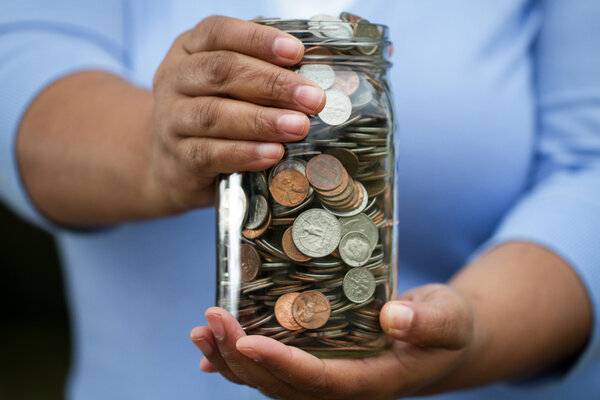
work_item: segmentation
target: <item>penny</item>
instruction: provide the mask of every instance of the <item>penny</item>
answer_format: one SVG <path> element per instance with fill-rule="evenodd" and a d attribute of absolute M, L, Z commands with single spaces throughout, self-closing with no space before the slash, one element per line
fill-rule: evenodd
<path fill-rule="evenodd" d="M 253 230 L 249 229 L 246 229 L 242 230 L 242 235 L 247 239 L 255 239 L 261 237 L 267 230 L 270 227 L 272 218 L 270 212 L 268 212 L 268 214 L 267 219 L 263 225 Z"/>
<path fill-rule="evenodd" d="M 292 226 L 292 239 L 297 248 L 304 254 L 311 257 L 323 257 L 329 255 L 338 247 L 341 236 L 341 227 L 336 217 L 327 211 L 315 208 L 303 212 L 297 217 Z"/>
<path fill-rule="evenodd" d="M 308 194 L 309 190 L 309 185 L 307 180 L 303 174 L 294 169 L 285 169 L 274 176 L 269 188 L 272 196 L 275 201 L 281 205 L 289 207 L 298 205 L 304 201 Z"/>
<path fill-rule="evenodd" d="M 379 240 L 379 231 L 371 219 L 363 213 L 362 213 L 349 217 L 344 217 L 339 219 L 342 231 L 341 230 L 342 237 L 351 232 L 360 232 L 366 236 L 371 246 L 371 252 L 374 250 Z"/>
<path fill-rule="evenodd" d="M 358 158 L 356 154 L 350 150 L 346 148 L 330 148 L 325 151 L 325 154 L 331 155 L 335 157 L 340 161 L 347 172 L 350 176 L 354 176 L 358 170 L 359 162 Z"/>
<path fill-rule="evenodd" d="M 329 89 L 333 85 L 336 80 L 336 74 L 331 66 L 324 64 L 304 64 L 296 71 L 298 74 L 314 82 L 318 85 L 324 90 Z"/>
<path fill-rule="evenodd" d="M 343 261 L 348 265 L 354 267 L 359 267 L 365 264 L 368 260 L 371 254 L 371 244 L 367 236 L 360 232 L 356 231 L 357 232 L 350 232 L 344 235 L 340 241 L 339 248 L 340 255 Z"/>
<path fill-rule="evenodd" d="M 308 261 L 312 258 L 301 253 L 294 244 L 292 237 L 292 225 L 286 229 L 282 237 L 282 246 L 284 251 L 288 257 L 294 261 L 300 262 L 304 262 Z"/>
<path fill-rule="evenodd" d="M 314 290 L 310 290 L 302 293 L 294 300 L 292 307 L 292 313 L 295 321 L 304 328 L 309 329 L 316 329 L 321 327 L 328 321 L 331 311 L 329 301 L 325 295 L 318 291 Z"/>
<path fill-rule="evenodd" d="M 351 69 L 353 68 L 340 66 L 336 68 L 335 73 L 335 79 L 332 88 L 343 91 L 348 96 L 352 95 L 358 88 L 360 83 L 360 79 L 358 74 Z"/>
<path fill-rule="evenodd" d="M 240 260 L 242 280 L 243 282 L 247 282 L 251 281 L 255 279 L 261 266 L 261 262 L 259 254 L 253 246 L 246 244 L 242 244 L 240 247 Z"/>
<path fill-rule="evenodd" d="M 338 159 L 331 155 L 321 154 L 310 159 L 306 167 L 306 176 L 311 185 L 315 187 L 316 189 L 325 191 L 337 188 L 342 182 L 344 174 L 344 168 L 342 164 Z"/>
<path fill-rule="evenodd" d="M 244 228 L 252 230 L 257 228 L 263 224 L 266 220 L 269 213 L 267 201 L 265 197 L 259 194 L 251 197 L 250 200 L 248 210 L 248 214 Z"/>
<path fill-rule="evenodd" d="M 363 303 L 370 299 L 374 294 L 376 285 L 374 276 L 370 271 L 364 268 L 354 268 L 347 272 L 343 281 L 343 290 L 346 297 L 351 301 L 355 303 Z"/>
<path fill-rule="evenodd" d="M 326 97 L 326 103 L 323 109 L 318 115 L 322 121 L 329 125 L 339 125 L 347 121 L 352 112 L 352 104 L 350 99 L 346 93 L 336 89 L 330 89 L 325 91 Z"/>
<path fill-rule="evenodd" d="M 292 310 L 293 303 L 300 294 L 301 293 L 295 292 L 291 292 L 283 295 L 278 298 L 275 307 L 275 316 L 280 325 L 285 328 L 289 330 L 298 330 L 303 328 L 295 321 Z"/>

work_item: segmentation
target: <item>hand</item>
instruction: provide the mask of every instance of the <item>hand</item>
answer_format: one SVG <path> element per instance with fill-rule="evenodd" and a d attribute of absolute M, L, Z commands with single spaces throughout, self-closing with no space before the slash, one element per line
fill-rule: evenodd
<path fill-rule="evenodd" d="M 170 214 L 212 204 L 214 191 L 213 184 L 217 174 L 267 169 L 283 156 L 283 148 L 280 143 L 301 140 L 308 133 L 309 123 L 306 115 L 318 112 L 324 105 L 324 92 L 314 83 L 291 71 L 280 67 L 296 64 L 302 57 L 304 49 L 299 39 L 273 28 L 231 18 L 214 16 L 201 21 L 196 27 L 178 37 L 157 71 L 153 82 L 154 110 L 152 129 L 153 142 L 148 191 L 159 204 L 160 214 Z"/>
<path fill-rule="evenodd" d="M 292 399 L 393 399 L 415 393 L 444 377 L 460 364 L 466 354 L 473 346 L 476 326 L 473 313 L 469 304 L 458 292 L 446 285 L 427 285 L 405 292 L 399 300 L 389 302 L 381 309 L 380 322 L 383 330 L 394 340 L 390 351 L 380 356 L 354 359 L 319 359 L 297 348 L 285 345 L 267 337 L 246 335 L 237 321 L 226 311 L 216 307 L 206 310 L 206 316 L 209 326 L 195 327 L 191 333 L 191 339 L 204 354 L 200 367 L 204 372 L 218 372 L 233 382 L 254 387 L 272 398 Z"/>

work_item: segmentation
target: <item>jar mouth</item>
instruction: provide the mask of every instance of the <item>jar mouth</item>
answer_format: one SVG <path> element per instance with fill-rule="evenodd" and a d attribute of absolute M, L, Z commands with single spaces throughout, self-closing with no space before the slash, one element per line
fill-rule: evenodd
<path fill-rule="evenodd" d="M 306 50 L 302 63 L 314 61 L 350 62 L 354 64 L 362 64 L 387 66 L 391 63 L 387 59 L 387 48 L 392 44 L 388 39 L 388 26 L 380 24 L 374 24 L 364 19 L 354 21 L 332 20 L 297 19 L 263 18 L 255 18 L 252 22 L 273 27 L 297 37 L 304 45 Z"/>

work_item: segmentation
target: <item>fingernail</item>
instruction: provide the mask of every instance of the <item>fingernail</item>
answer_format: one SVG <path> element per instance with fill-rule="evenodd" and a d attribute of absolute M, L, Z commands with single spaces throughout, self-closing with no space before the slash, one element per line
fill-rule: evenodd
<path fill-rule="evenodd" d="M 294 135 L 299 136 L 304 132 L 306 125 L 306 116 L 298 114 L 284 114 L 278 118 L 277 123 L 279 130 L 285 133 Z"/>
<path fill-rule="evenodd" d="M 413 310 L 408 307 L 404 305 L 398 304 L 391 304 L 388 313 L 391 314 L 391 328 L 394 330 L 404 330 L 408 329 L 411 325 L 414 314 Z"/>
<path fill-rule="evenodd" d="M 209 356 L 213 353 L 213 349 L 206 339 L 201 337 L 202 338 L 196 338 L 191 340 L 195 343 L 195 344 L 202 352 L 205 356 Z"/>
<path fill-rule="evenodd" d="M 250 347 L 238 347 L 237 349 L 245 356 L 257 362 L 261 361 L 262 359 L 260 355 L 254 348 Z"/>
<path fill-rule="evenodd" d="M 274 42 L 274 52 L 281 57 L 290 59 L 295 60 L 298 58 L 300 53 L 303 48 L 303 44 L 298 40 L 292 38 L 286 37 L 277 37 Z"/>
<path fill-rule="evenodd" d="M 260 157 L 270 159 L 278 159 L 281 157 L 282 149 L 282 145 L 275 143 L 262 143 L 258 145 L 258 153 Z"/>
<path fill-rule="evenodd" d="M 223 340 L 225 335 L 224 332 L 224 328 L 222 319 L 219 315 L 215 315 L 211 314 L 206 316 L 207 321 L 216 339 L 221 340 Z"/>
<path fill-rule="evenodd" d="M 315 110 L 321 103 L 323 99 L 324 94 L 323 90 L 314 86 L 308 85 L 302 85 L 297 88 L 295 92 L 295 97 L 297 102 L 303 106 L 311 110 Z"/>

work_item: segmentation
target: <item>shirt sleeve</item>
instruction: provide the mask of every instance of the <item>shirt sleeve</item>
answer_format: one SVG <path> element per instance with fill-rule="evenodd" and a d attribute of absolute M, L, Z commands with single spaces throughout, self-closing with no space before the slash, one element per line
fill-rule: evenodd
<path fill-rule="evenodd" d="M 127 14 L 124 3 L 112 0 L 74 1 L 51 1 L 8 0 L 0 2 L 0 199 L 15 212 L 28 221 L 48 230 L 60 229 L 41 214 L 31 202 L 20 178 L 15 146 L 17 132 L 22 118 L 29 105 L 42 90 L 60 78 L 82 70 L 102 70 L 126 77 L 129 65 L 124 20 Z"/>
<path fill-rule="evenodd" d="M 533 51 L 535 68 L 538 117 L 538 134 L 531 187 L 506 216 L 492 237 L 481 249 L 488 249 L 504 242 L 519 240 L 533 242 L 550 249 L 569 263 L 584 284 L 593 307 L 593 327 L 587 347 L 568 371 L 561 373 L 559 381 L 568 379 L 591 364 L 600 361 L 600 22 L 600 2 L 596 0 L 581 0 L 570 2 L 559 0 L 541 1 L 543 17 L 540 33 Z"/>

